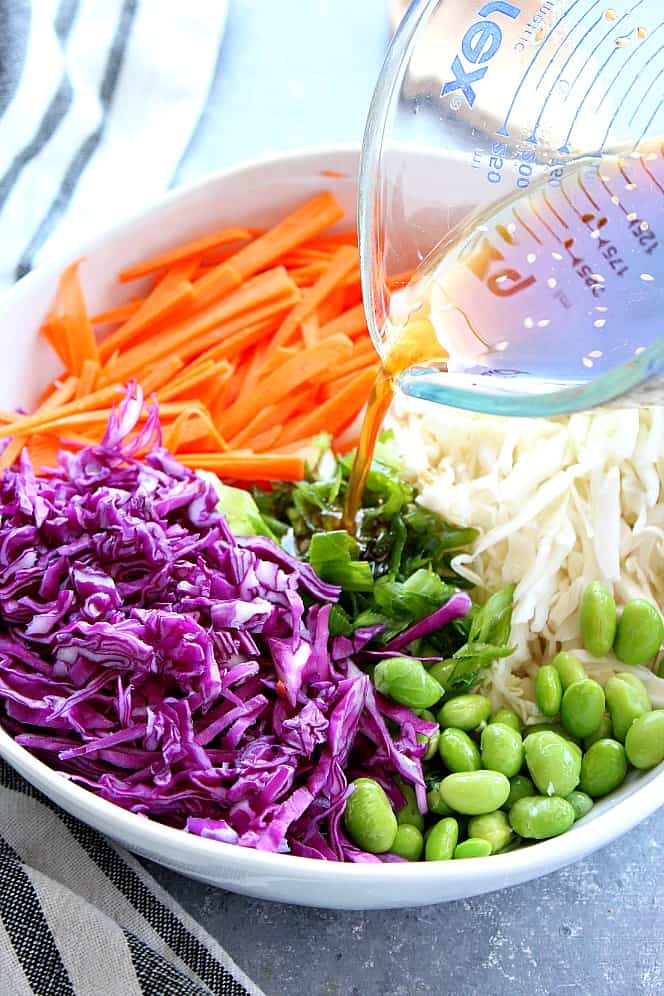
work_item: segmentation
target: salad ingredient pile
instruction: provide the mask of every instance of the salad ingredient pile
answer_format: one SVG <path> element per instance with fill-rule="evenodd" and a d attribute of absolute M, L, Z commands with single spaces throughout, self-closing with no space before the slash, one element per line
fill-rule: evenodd
<path fill-rule="evenodd" d="M 354 446 L 353 423 L 364 404 L 378 364 L 368 333 L 362 304 L 355 232 L 328 234 L 325 230 L 342 218 L 344 212 L 332 194 L 323 191 L 265 231 L 236 226 L 188 242 L 122 270 L 119 283 L 135 287 L 134 295 L 116 308 L 90 317 L 86 310 L 77 263 L 64 271 L 54 305 L 41 330 L 65 369 L 47 389 L 35 411 L 26 416 L 4 411 L 0 418 L 0 439 L 13 438 L 0 458 L 0 466 L 10 467 L 25 444 L 36 468 L 53 465 L 62 443 L 96 444 L 104 430 L 111 406 L 119 401 L 129 379 L 138 379 L 147 395 L 154 393 L 158 399 L 165 446 L 189 467 L 214 471 L 229 479 L 249 481 L 297 480 L 302 478 L 309 439 L 324 430 L 332 435 L 339 450 Z"/>
<path fill-rule="evenodd" d="M 329 617 L 341 591 L 264 535 L 235 538 L 219 511 L 217 491 L 159 447 L 157 410 L 145 410 L 139 388 L 113 414 L 100 445 L 61 455 L 59 467 L 47 476 L 35 477 L 25 450 L 18 468 L 5 472 L 0 489 L 1 604 L 0 689 L 6 728 L 24 745 L 71 778 L 124 807 L 202 835 L 243 845 L 334 859 L 358 857 L 339 825 L 347 795 L 347 772 L 370 774 L 384 785 L 396 806 L 402 798 L 399 784 L 411 785 L 423 811 L 426 804 L 419 737 L 429 737 L 436 725 L 380 698 L 355 660 L 382 626 L 354 626 L 350 636 L 331 634 Z M 448 619 L 464 616 L 471 604 L 468 596 L 445 594 Z M 378 660 L 395 652 L 388 644 L 375 652 Z"/>
<path fill-rule="evenodd" d="M 467 583 L 489 592 L 512 582 L 515 586 L 511 641 L 516 651 L 486 672 L 483 687 L 492 697 L 516 710 L 524 722 L 543 719 L 535 703 L 534 682 L 539 665 L 563 649 L 578 655 L 589 674 L 603 683 L 627 662 L 647 685 L 653 701 L 664 706 L 664 681 L 657 677 L 657 637 L 635 657 L 611 653 L 613 641 L 582 645 L 582 599 L 589 584 L 599 578 L 623 613 L 630 602 L 645 601 L 650 609 L 628 608 L 624 623 L 636 612 L 659 615 L 664 602 L 664 410 L 657 407 L 586 413 L 555 419 L 525 419 L 489 417 L 411 401 L 400 402 L 392 422 L 398 451 L 403 454 L 407 478 L 418 483 L 421 505 L 462 526 L 472 524 L 482 534 L 450 563 Z"/>
<path fill-rule="evenodd" d="M 658 658 L 663 640 L 662 412 L 655 409 L 546 420 L 498 420 L 412 404 L 389 417 L 392 430 L 380 435 L 351 531 L 344 528 L 358 418 L 377 369 L 361 306 L 355 235 L 323 234 L 341 215 L 334 198 L 322 193 L 265 233 L 234 227 L 194 240 L 122 271 L 121 282 L 137 281 L 138 297 L 90 320 L 75 265 L 67 269 L 43 332 L 66 367 L 31 414 L 0 412 L 0 666 L 0 716 L 4 730 L 60 773 L 128 810 L 218 842 L 335 861 L 393 862 L 484 857 L 565 832 L 634 770 L 648 770 L 664 761 L 664 676 Z"/>

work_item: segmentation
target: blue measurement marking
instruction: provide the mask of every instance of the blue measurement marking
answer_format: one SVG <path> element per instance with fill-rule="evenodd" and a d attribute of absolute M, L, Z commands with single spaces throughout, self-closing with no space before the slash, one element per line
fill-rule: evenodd
<path fill-rule="evenodd" d="M 625 100 L 641 77 L 643 70 L 664 49 L 664 46 L 660 46 L 660 48 L 651 56 L 634 77 L 626 91 L 622 95 L 619 101 L 617 101 L 615 110 L 609 122 L 599 149 L 600 155 L 603 151 L 612 127 L 616 119 L 623 109 Z M 651 118 L 634 147 L 635 149 L 653 119 Z"/>
<path fill-rule="evenodd" d="M 535 87 L 536 91 L 540 87 L 546 75 L 554 60 L 559 53 L 563 45 L 568 41 L 575 30 L 584 20 L 598 4 L 602 0 L 592 3 L 583 13 L 580 17 L 569 30 L 558 47 L 554 50 Z"/>
<path fill-rule="evenodd" d="M 656 76 L 647 87 L 641 98 L 637 100 L 635 109 L 630 118 L 628 124 L 629 127 L 634 120 L 638 112 L 642 107 L 646 97 L 654 85 L 661 80 L 662 72 L 662 67 L 658 67 Z M 664 45 L 659 48 L 643 66 L 641 72 L 642 73 L 658 54 L 664 50 Z"/>
<path fill-rule="evenodd" d="M 586 31 L 568 56 L 558 73 L 543 103 L 535 123 L 532 134 L 526 141 L 536 143 L 536 133 L 548 103 L 559 81 L 568 65 L 587 37 L 603 19 L 601 14 Z"/>
<path fill-rule="evenodd" d="M 568 9 L 551 28 L 542 41 L 533 57 L 524 72 L 516 88 L 502 125 L 495 133 L 503 136 L 509 136 L 507 125 L 518 96 L 534 64 L 544 49 L 546 43 L 559 26 L 571 12 L 582 0 L 575 0 Z"/>
<path fill-rule="evenodd" d="M 595 75 L 580 102 L 578 102 L 576 111 L 565 139 L 559 151 L 569 153 L 569 141 L 578 117 L 588 98 L 591 91 L 597 82 L 602 76 L 609 62 L 621 50 L 614 46 L 598 71 Z M 616 31 L 620 24 L 636 10 L 644 1 L 639 0 L 603 35 L 601 40 L 589 54 L 581 69 L 573 81 L 569 92 L 565 97 L 565 101 L 569 98 L 569 93 L 594 55 L 607 38 Z"/>
<path fill-rule="evenodd" d="M 664 97 L 661 97 L 656 107 L 636 142 L 633 147 L 632 151 L 636 150 L 638 146 L 647 132 L 655 117 L 661 108 L 664 104 Z"/>
<path fill-rule="evenodd" d="M 639 0 L 617 21 L 612 23 L 600 40 L 589 53 L 582 66 L 570 84 L 570 89 L 564 99 L 566 103 L 573 88 L 598 50 L 604 43 L 608 37 L 616 32 L 621 24 L 640 6 L 643 4 L 644 0 Z M 600 77 L 610 58 L 621 50 L 614 44 L 611 48 L 611 52 L 596 75 L 594 81 Z M 587 91 L 586 96 L 587 97 L 589 91 Z"/>
<path fill-rule="evenodd" d="M 623 72 L 627 67 L 629 63 L 637 54 L 642 53 L 643 47 L 647 45 L 662 27 L 664 27 L 664 22 L 660 22 L 657 26 L 641 44 L 634 47 L 625 61 L 618 70 L 611 81 L 597 105 L 595 109 L 598 112 L 602 104 L 607 97 L 611 89 Z M 621 51 L 619 48 L 617 51 Z"/>

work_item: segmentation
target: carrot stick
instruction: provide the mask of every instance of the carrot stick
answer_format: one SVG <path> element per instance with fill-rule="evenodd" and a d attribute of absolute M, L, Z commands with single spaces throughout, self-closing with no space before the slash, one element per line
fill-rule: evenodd
<path fill-rule="evenodd" d="M 0 439 L 19 433 L 32 433 L 36 430 L 42 429 L 57 419 L 71 415 L 87 412 L 99 406 L 104 406 L 121 397 L 121 393 L 116 385 L 112 385 L 106 388 L 101 389 L 84 398 L 76 399 L 50 411 L 38 411 L 30 415 L 18 415 L 11 424 L 0 426 Z"/>
<path fill-rule="evenodd" d="M 375 348 L 370 340 L 361 339 L 354 342 L 354 348 L 353 353 L 350 359 L 344 363 L 336 366 L 332 369 L 324 372 L 317 380 L 318 384 L 327 385 L 348 374 L 370 365 L 376 361 L 377 354 Z"/>
<path fill-rule="evenodd" d="M 341 333 L 353 338 L 367 329 L 364 306 L 360 304 L 346 311 L 338 317 L 328 323 L 321 326 L 320 333 L 320 338 L 323 339 L 331 335 L 335 335 Z"/>
<path fill-rule="evenodd" d="M 145 299 L 138 297 L 114 308 L 94 315 L 90 319 L 93 326 L 102 325 L 116 324 L 124 322 L 133 316 L 140 307 Z"/>
<path fill-rule="evenodd" d="M 70 345 L 66 337 L 66 332 L 63 321 L 52 315 L 41 325 L 40 331 L 67 370 L 71 367 L 71 354 Z"/>
<path fill-rule="evenodd" d="M 283 429 L 282 424 L 278 424 L 267 429 L 253 437 L 252 442 L 252 447 L 254 452 L 261 453 L 271 450 L 278 439 Z"/>
<path fill-rule="evenodd" d="M 271 352 L 263 365 L 261 371 L 261 377 L 265 377 L 284 363 L 297 355 L 299 350 L 295 347 L 278 347 L 272 352 Z"/>
<path fill-rule="evenodd" d="M 119 275 L 120 282 L 127 282 L 161 269 L 165 268 L 200 255 L 209 250 L 251 238 L 251 234 L 247 229 L 236 227 L 221 230 L 195 240 L 184 243 L 173 249 L 126 268 Z"/>
<path fill-rule="evenodd" d="M 195 261 L 185 260 L 172 266 L 173 267 L 144 300 L 138 310 L 122 325 L 103 341 L 99 349 L 100 357 L 104 360 L 108 359 L 115 349 L 119 349 L 137 335 L 193 300 L 193 287 L 189 280 L 195 265 Z"/>
<path fill-rule="evenodd" d="M 257 238 L 195 283 L 195 299 L 198 306 L 203 306 L 221 297 L 240 285 L 246 279 L 277 260 L 283 254 L 339 220 L 344 213 L 331 193 L 322 193 L 310 200 L 264 234 Z"/>
<path fill-rule="evenodd" d="M 69 344 L 70 356 L 70 372 L 79 375 L 84 361 L 88 358 L 98 362 L 99 358 L 97 347 L 89 317 L 87 313 L 78 274 L 78 261 L 65 269 L 60 279 L 54 311 L 57 319 L 62 325 L 65 338 Z"/>
<path fill-rule="evenodd" d="M 300 303 L 296 305 L 284 321 L 275 338 L 273 346 L 286 345 L 290 340 L 302 321 L 314 312 L 357 263 L 357 251 L 351 247 L 341 245 L 325 272 L 313 286 L 305 292 Z"/>
<path fill-rule="evenodd" d="M 213 379 L 223 382 L 232 375 L 234 368 L 224 359 L 215 364 L 211 362 L 209 366 L 204 365 L 195 373 L 184 379 L 184 377 L 159 391 L 157 397 L 160 402 L 171 400 L 195 390 L 199 391 L 202 385 Z"/>
<path fill-rule="evenodd" d="M 217 473 L 226 479 L 252 481 L 294 481 L 302 479 L 304 475 L 304 461 L 296 455 L 266 454 L 258 454 L 229 452 L 222 454 L 196 453 L 181 454 L 179 458 L 184 465 L 194 469 L 209 470 Z"/>
<path fill-rule="evenodd" d="M 237 449 L 253 443 L 255 435 L 261 433 L 281 421 L 286 422 L 294 412 L 302 408 L 305 399 L 310 396 L 309 392 L 295 393 L 278 404 L 270 405 L 258 412 L 247 426 L 229 440 L 229 444 L 232 448 Z"/>
<path fill-rule="evenodd" d="M 314 313 L 305 318 L 301 325 L 302 336 L 304 344 L 307 349 L 311 348 L 320 341 L 319 336 L 319 322 L 316 314 Z"/>
<path fill-rule="evenodd" d="M 141 383 L 145 396 L 148 396 L 162 387 L 173 378 L 176 373 L 183 369 L 184 363 L 182 359 L 176 353 L 160 361 L 142 378 Z"/>
<path fill-rule="evenodd" d="M 76 391 L 75 398 L 81 398 L 90 394 L 94 389 L 97 377 L 100 370 L 100 366 L 98 362 L 87 358 L 83 363 Z"/>
<path fill-rule="evenodd" d="M 344 336 L 330 336 L 306 352 L 286 362 L 261 382 L 260 390 L 251 393 L 247 390 L 220 420 L 221 431 L 227 437 L 233 436 L 252 418 L 268 398 L 273 405 L 303 384 L 309 383 L 316 375 L 331 365 L 348 359 L 352 352 L 352 343 Z"/>
<path fill-rule="evenodd" d="M 183 348 L 187 343 L 194 348 L 188 355 L 194 355 L 212 343 L 201 344 L 201 336 L 214 327 L 213 341 L 218 339 L 224 323 L 251 311 L 252 305 L 271 305 L 272 314 L 299 299 L 299 291 L 284 268 L 278 267 L 254 278 L 224 300 L 216 303 L 187 318 L 175 323 L 169 330 L 131 348 L 121 355 L 114 366 L 113 375 L 115 379 L 125 379 L 136 374 L 169 353 L 176 352 L 186 360 L 188 352 Z M 260 317 L 267 317 L 264 309 Z M 241 318 L 240 329 L 246 319 Z M 239 330 L 236 325 L 232 331 Z"/>
<path fill-rule="evenodd" d="M 280 437 L 279 443 L 288 443 L 307 439 L 324 431 L 334 434 L 354 418 L 358 410 L 366 400 L 375 378 L 375 370 L 366 370 L 357 375 L 341 390 L 326 402 L 307 414 L 291 421 Z"/>

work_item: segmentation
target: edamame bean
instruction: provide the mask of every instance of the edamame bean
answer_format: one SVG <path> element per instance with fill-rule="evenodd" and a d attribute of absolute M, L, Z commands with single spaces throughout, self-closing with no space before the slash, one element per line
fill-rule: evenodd
<path fill-rule="evenodd" d="M 566 796 L 575 789 L 579 781 L 581 765 L 581 754 L 580 749 L 555 733 L 543 731 L 526 736 L 524 743 L 526 764 L 531 777 L 539 792 L 548 796 Z"/>
<path fill-rule="evenodd" d="M 594 799 L 606 795 L 618 787 L 623 781 L 627 772 L 627 761 L 624 746 L 616 740 L 607 738 L 595 742 L 584 755 L 581 768 L 581 775 L 579 788 Z"/>
<path fill-rule="evenodd" d="M 582 597 L 580 617 L 580 628 L 581 638 L 585 649 L 595 657 L 602 657 L 607 655 L 612 648 L 616 632 L 616 607 L 614 599 L 610 591 L 600 581 L 593 581 L 586 588 Z"/>
<path fill-rule="evenodd" d="M 373 678 L 376 689 L 382 694 L 398 703 L 414 709 L 425 709 L 435 704 L 443 697 L 444 689 L 416 658 L 396 657 L 380 661 L 374 669 Z"/>
<path fill-rule="evenodd" d="M 664 640 L 664 623 L 660 614 L 656 607 L 644 599 L 635 599 L 626 605 L 619 620 L 615 638 L 614 651 L 618 659 L 624 663 L 632 665 L 644 664 L 657 654 Z"/>
<path fill-rule="evenodd" d="M 441 816 L 448 816 L 452 815 L 452 810 L 443 800 L 440 788 L 441 784 L 441 779 L 429 786 L 427 794 L 427 801 L 429 812 Z"/>
<path fill-rule="evenodd" d="M 524 731 L 525 736 L 535 733 L 544 732 L 553 732 L 567 741 L 571 743 L 577 743 L 576 739 L 558 723 L 548 722 L 544 722 L 527 726 Z"/>
<path fill-rule="evenodd" d="M 457 666 L 457 662 L 453 660 L 442 660 L 434 663 L 428 669 L 429 675 L 439 682 L 444 689 L 448 681 Z"/>
<path fill-rule="evenodd" d="M 542 840 L 557 836 L 567 831 L 574 824 L 575 814 L 573 806 L 565 799 L 558 796 L 533 796 L 520 799 L 511 809 L 509 813 L 509 822 L 515 832 L 522 838 Z"/>
<path fill-rule="evenodd" d="M 606 684 L 606 696 L 615 738 L 623 742 L 631 725 L 635 719 L 651 710 L 651 705 L 648 693 L 645 686 L 636 675 L 620 672 L 610 677 Z"/>
<path fill-rule="evenodd" d="M 651 768 L 664 761 L 664 710 L 658 709 L 645 714 L 640 717 L 633 722 L 626 736 L 625 747 L 629 761 L 635 768 L 644 769 Z"/>
<path fill-rule="evenodd" d="M 501 708 L 491 715 L 489 722 L 490 724 L 497 723 L 501 723 L 511 727 L 518 732 L 521 733 L 521 723 L 517 714 L 512 710 L 505 708 Z"/>
<path fill-rule="evenodd" d="M 404 823 L 398 826 L 395 838 L 391 848 L 391 852 L 410 861 L 419 861 L 424 847 L 424 840 L 420 829 L 410 824 Z"/>
<path fill-rule="evenodd" d="M 458 839 L 459 831 L 457 820 L 451 817 L 447 817 L 437 822 L 428 832 L 425 841 L 425 861 L 449 860 L 453 858 Z"/>
<path fill-rule="evenodd" d="M 353 790 L 346 803 L 344 815 L 344 823 L 349 837 L 356 846 L 370 853 L 383 853 L 391 849 L 397 832 L 397 820 L 386 794 L 380 784 L 368 778 L 358 778 L 352 784 Z"/>
<path fill-rule="evenodd" d="M 600 726 L 605 708 L 605 695 L 602 686 L 595 680 L 587 678 L 569 685 L 562 698 L 560 714 L 562 723 L 565 729 L 574 736 L 581 738 L 591 734 Z"/>
<path fill-rule="evenodd" d="M 439 740 L 439 753 L 442 760 L 447 769 L 452 772 L 463 772 L 477 770 L 481 768 L 480 752 L 477 746 L 464 730 L 449 727 L 441 732 Z"/>
<path fill-rule="evenodd" d="M 551 662 L 552 666 L 557 670 L 560 678 L 563 690 L 575 682 L 586 678 L 586 673 L 580 660 L 570 653 L 564 652 L 560 652 Z"/>
<path fill-rule="evenodd" d="M 399 825 L 405 824 L 414 826 L 422 832 L 424 829 L 424 815 L 420 813 L 417 804 L 415 793 L 413 787 L 409 784 L 399 781 L 398 786 L 406 801 L 402 807 L 396 811 L 396 818 Z"/>
<path fill-rule="evenodd" d="M 470 837 L 456 846 L 454 853 L 454 859 L 462 859 L 482 857 L 488 857 L 492 852 L 492 847 L 490 842 L 481 838 L 474 838 Z"/>
<path fill-rule="evenodd" d="M 575 821 L 579 820 L 589 812 L 593 806 L 593 801 L 589 795 L 579 790 L 575 790 L 566 797 L 568 802 L 572 805 L 575 813 Z"/>
<path fill-rule="evenodd" d="M 428 735 L 418 733 L 416 736 L 417 742 L 426 744 L 426 749 L 422 757 L 422 761 L 430 761 L 438 754 L 440 734 L 440 730 L 438 727 L 432 734 Z"/>
<path fill-rule="evenodd" d="M 470 838 L 481 838 L 490 842 L 492 853 L 502 850 L 511 842 L 513 835 L 507 816 L 504 812 L 499 810 L 493 813 L 472 817 L 468 823 L 468 833 Z"/>
<path fill-rule="evenodd" d="M 562 683 L 557 670 L 552 664 L 541 666 L 537 672 L 535 680 L 535 693 L 536 703 L 541 713 L 547 716 L 555 716 L 559 713 L 562 697 Z"/>
<path fill-rule="evenodd" d="M 598 728 L 590 735 L 584 738 L 583 743 L 583 749 L 588 750 L 591 745 L 598 740 L 613 737 L 613 728 L 611 718 L 609 714 L 605 712 Z M 608 685 L 605 692 L 608 702 Z"/>
<path fill-rule="evenodd" d="M 502 807 L 509 795 L 510 784 L 507 778 L 500 772 L 482 770 L 467 772 L 453 773 L 443 779 L 440 786 L 442 798 L 452 810 L 465 815 L 480 815 L 492 812 Z"/>
<path fill-rule="evenodd" d="M 517 774 L 510 779 L 510 792 L 507 800 L 503 808 L 508 810 L 521 798 L 527 796 L 536 795 L 537 791 L 531 779 L 526 776 L 521 774 Z"/>
<path fill-rule="evenodd" d="M 523 765 L 524 751 L 521 735 L 511 727 L 500 723 L 492 723 L 485 727 L 481 736 L 481 758 L 483 766 L 488 769 L 500 772 L 509 778 L 517 774 Z"/>
<path fill-rule="evenodd" d="M 438 720 L 442 728 L 453 727 L 469 732 L 476 729 L 488 720 L 491 713 L 491 704 L 488 698 L 479 694 L 463 694 L 450 699 L 443 704 L 438 714 Z"/>

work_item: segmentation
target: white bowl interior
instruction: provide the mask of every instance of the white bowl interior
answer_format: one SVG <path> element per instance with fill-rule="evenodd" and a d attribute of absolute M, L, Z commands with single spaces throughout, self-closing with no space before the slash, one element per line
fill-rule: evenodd
<path fill-rule="evenodd" d="M 19 746 L 0 728 L 0 755 L 54 802 L 137 853 L 203 881 L 249 895 L 312 906 L 355 909 L 416 906 L 470 896 L 526 881 L 579 859 L 639 823 L 664 802 L 664 769 L 660 768 L 631 778 L 611 797 L 598 803 L 587 817 L 561 837 L 503 855 L 468 862 L 425 864 L 345 865 L 249 850 L 200 838 L 158 824 L 118 808 L 60 776 Z M 58 367 L 37 331 L 51 304 L 60 272 L 72 258 L 83 258 L 81 273 L 88 308 L 97 313 L 136 294 L 136 284 L 120 286 L 114 278 L 120 268 L 173 244 L 234 223 L 264 228 L 307 197 L 325 188 L 334 191 L 348 214 L 340 228 L 354 224 L 357 191 L 358 149 L 333 147 L 296 153 L 247 165 L 175 192 L 130 221 L 95 236 L 66 257 L 58 257 L 25 278 L 0 300 L 0 340 L 4 361 L 0 369 L 0 406 L 6 408 L 30 404 Z M 449 161 L 450 187 L 459 205 L 473 197 Z M 441 169 L 440 157 L 424 157 L 421 163 L 423 185 L 429 168 Z"/>

